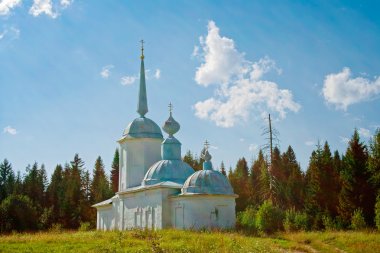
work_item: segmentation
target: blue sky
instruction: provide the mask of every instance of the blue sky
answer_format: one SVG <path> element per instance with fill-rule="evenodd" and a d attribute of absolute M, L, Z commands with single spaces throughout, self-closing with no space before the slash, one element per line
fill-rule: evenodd
<path fill-rule="evenodd" d="M 140 40 L 145 39 L 145 65 L 148 77 L 147 84 L 149 111 L 147 115 L 161 126 L 168 116 L 167 106 L 171 101 L 174 106 L 174 117 L 182 125 L 177 137 L 182 143 L 182 152 L 189 150 L 199 153 L 205 140 L 209 140 L 212 146 L 211 152 L 215 168 L 223 160 L 227 166 L 235 166 L 239 157 L 254 158 L 265 139 L 261 134 L 266 123 L 262 116 L 272 113 L 274 125 L 279 132 L 280 147 L 283 152 L 291 144 L 303 169 L 306 169 L 309 157 L 317 142 L 327 140 L 333 150 L 345 151 L 347 138 L 351 136 L 355 127 L 359 129 L 363 140 L 367 142 L 380 124 L 379 110 L 380 106 L 380 18 L 377 12 L 380 7 L 376 1 L 258 1 L 163 1 L 0 0 L 0 160 L 6 158 L 12 162 L 14 169 L 24 172 L 26 165 L 35 162 L 44 163 L 50 175 L 56 164 L 69 162 L 77 152 L 86 161 L 86 168 L 92 170 L 96 157 L 100 154 L 109 170 L 115 148 L 124 128 L 137 116 L 136 109 L 137 102 Z"/>

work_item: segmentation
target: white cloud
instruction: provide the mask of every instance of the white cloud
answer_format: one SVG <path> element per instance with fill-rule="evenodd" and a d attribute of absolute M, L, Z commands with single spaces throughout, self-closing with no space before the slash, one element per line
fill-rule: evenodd
<path fill-rule="evenodd" d="M 208 24 L 208 34 L 205 38 L 201 36 L 200 39 L 201 48 L 203 51 L 203 55 L 204 61 L 198 69 L 197 69 L 195 77 L 196 82 L 201 85 L 207 86 L 211 84 L 228 83 L 233 75 L 237 75 L 241 73 L 244 60 L 244 56 L 235 49 L 234 41 L 226 37 L 221 37 L 219 34 L 219 29 L 212 20 Z"/>
<path fill-rule="evenodd" d="M 348 144 L 350 140 L 349 138 L 341 136 L 339 136 L 340 140 L 341 143 Z"/>
<path fill-rule="evenodd" d="M 248 148 L 250 152 L 254 152 L 258 150 L 258 145 L 256 144 L 250 144 Z"/>
<path fill-rule="evenodd" d="M 136 76 L 123 76 L 121 79 L 121 84 L 125 86 L 131 85 L 132 84 L 136 81 L 138 77 Z"/>
<path fill-rule="evenodd" d="M 20 5 L 21 4 L 21 0 L 0 0 L 0 16 L 5 16 L 9 15 L 12 9 Z"/>
<path fill-rule="evenodd" d="M 154 76 L 156 79 L 160 79 L 161 75 L 161 73 L 160 69 L 156 69 Z"/>
<path fill-rule="evenodd" d="M 17 28 L 13 26 L 9 27 L 5 27 L 3 31 L 1 32 L 0 33 L 0 41 L 10 42 L 10 41 L 18 39 L 20 36 L 20 30 Z"/>
<path fill-rule="evenodd" d="M 328 103 L 335 105 L 337 109 L 347 110 L 347 107 L 353 104 L 368 100 L 373 99 L 380 94 L 380 77 L 372 81 L 366 78 L 360 77 L 355 78 L 351 78 L 351 70 L 345 66 L 341 72 L 337 73 L 330 74 L 325 77 L 324 84 L 322 91 L 325 101 Z"/>
<path fill-rule="evenodd" d="M 58 17 L 58 12 L 53 11 L 53 5 L 51 0 L 33 0 L 33 4 L 29 11 L 30 14 L 36 17 L 42 14 L 46 14 L 48 16 L 52 18 L 54 18 Z"/>
<path fill-rule="evenodd" d="M 305 144 L 307 146 L 312 146 L 316 144 L 312 141 L 306 141 Z"/>
<path fill-rule="evenodd" d="M 199 55 L 199 47 L 198 46 L 194 46 L 194 48 L 191 56 L 194 57 L 200 56 Z"/>
<path fill-rule="evenodd" d="M 238 139 L 241 141 L 239 142 L 244 142 L 246 140 L 243 138 Z"/>
<path fill-rule="evenodd" d="M 200 42 L 202 51 L 202 58 L 203 62 L 196 72 L 195 76 L 195 80 L 199 85 L 206 86 L 213 84 L 217 85 L 214 96 L 203 101 L 197 102 L 194 106 L 196 116 L 202 119 L 207 119 L 215 122 L 216 126 L 227 127 L 231 127 L 239 122 L 248 120 L 253 110 L 259 113 L 270 111 L 278 113 L 281 118 L 285 118 L 287 111 L 297 112 L 300 108 L 299 104 L 293 101 L 293 96 L 291 91 L 284 89 L 280 89 L 276 83 L 260 79 L 266 73 L 274 69 L 278 74 L 282 73 L 280 69 L 276 67 L 275 61 L 267 57 L 265 57 L 256 62 L 252 63 L 244 58 L 244 54 L 237 51 L 233 40 L 219 35 L 219 29 L 212 20 L 208 25 L 208 33 L 206 38 L 200 36 Z"/>
<path fill-rule="evenodd" d="M 15 135 L 17 134 L 17 130 L 16 129 L 11 127 L 12 126 L 8 126 L 3 129 L 3 133 L 6 133 L 11 135 Z"/>
<path fill-rule="evenodd" d="M 115 67 L 112 65 L 106 65 L 108 66 L 104 66 L 101 71 L 100 74 L 102 78 L 107 79 L 110 75 L 111 74 L 110 70 Z"/>
<path fill-rule="evenodd" d="M 358 131 L 359 135 L 365 138 L 367 138 L 371 137 L 371 133 L 369 129 L 363 128 L 359 128 Z"/>
<path fill-rule="evenodd" d="M 282 70 L 276 66 L 276 65 L 275 61 L 271 59 L 267 56 L 263 57 L 265 58 L 261 58 L 258 62 L 253 63 L 252 68 L 252 70 L 250 74 L 251 79 L 255 80 L 259 80 L 265 73 L 269 72 L 273 69 L 277 71 L 278 74 L 282 74 Z"/>
<path fill-rule="evenodd" d="M 73 0 L 61 0 L 60 3 L 63 8 L 67 8 L 69 6 L 73 3 Z"/>

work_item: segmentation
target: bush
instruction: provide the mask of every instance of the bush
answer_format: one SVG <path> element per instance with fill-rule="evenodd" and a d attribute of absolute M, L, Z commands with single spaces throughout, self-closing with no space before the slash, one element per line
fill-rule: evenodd
<path fill-rule="evenodd" d="M 351 228 L 355 230 L 360 230 L 365 228 L 366 227 L 366 223 L 364 218 L 363 215 L 362 209 L 358 209 L 356 210 L 355 210 L 353 215 L 351 219 Z"/>
<path fill-rule="evenodd" d="M 282 229 L 283 227 L 283 217 L 284 219 L 283 211 L 277 207 L 273 205 L 271 201 L 265 201 L 259 208 L 256 215 L 256 227 L 260 233 L 271 233 Z"/>
<path fill-rule="evenodd" d="M 323 217 L 322 215 L 322 219 L 323 225 L 325 229 L 326 230 L 331 231 L 336 230 L 336 225 L 333 219 L 328 215 L 324 215 Z"/>
<path fill-rule="evenodd" d="M 54 223 L 54 225 L 53 223 L 49 230 L 50 232 L 59 233 L 63 231 L 63 227 L 62 224 L 58 223 Z"/>
<path fill-rule="evenodd" d="M 375 207 L 375 223 L 378 230 L 380 230 L 380 193 L 377 197 L 377 199 Z"/>
<path fill-rule="evenodd" d="M 241 227 L 252 232 L 256 232 L 256 221 L 255 223 L 256 217 L 255 219 L 256 213 L 256 209 L 252 207 L 248 206 L 243 212 L 239 212 L 237 216 L 237 223 L 238 227 Z"/>
<path fill-rule="evenodd" d="M 33 230 L 37 229 L 37 225 L 38 219 L 37 212 L 30 198 L 24 195 L 14 195 L 12 194 L 2 201 L 0 207 L 0 232 L 8 232 L 14 230 L 18 231 Z"/>
<path fill-rule="evenodd" d="M 294 231 L 298 231 L 302 230 L 304 231 L 308 229 L 308 221 L 306 213 L 298 212 L 293 208 L 288 210 L 287 210 L 285 214 L 285 217 L 283 225 L 285 230 L 289 232 Z"/>
<path fill-rule="evenodd" d="M 80 224 L 80 228 L 79 226 L 78 231 L 87 231 L 91 230 L 91 224 L 88 222 L 81 222 Z"/>

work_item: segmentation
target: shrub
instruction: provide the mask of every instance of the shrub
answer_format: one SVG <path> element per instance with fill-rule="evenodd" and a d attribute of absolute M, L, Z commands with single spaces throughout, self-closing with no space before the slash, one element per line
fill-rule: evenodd
<path fill-rule="evenodd" d="M 29 230 L 33 230 L 37 229 L 37 223 L 38 219 L 37 216 L 37 212 L 30 198 L 24 195 L 14 195 L 12 194 L 2 201 L 0 207 L 0 231 L 5 232 L 15 230 L 20 231 Z"/>
<path fill-rule="evenodd" d="M 325 229 L 326 230 L 331 231 L 336 230 L 336 225 L 333 219 L 328 215 L 324 215 L 323 217 L 322 215 L 322 219 L 323 225 Z"/>
<path fill-rule="evenodd" d="M 283 225 L 285 230 L 289 232 L 291 231 L 295 231 L 304 230 L 304 231 L 308 229 L 308 223 L 307 214 L 303 212 L 298 212 L 293 208 L 288 210 L 287 210 L 285 214 L 285 217 Z"/>
<path fill-rule="evenodd" d="M 256 232 L 256 224 L 255 220 L 256 212 L 255 208 L 248 206 L 243 212 L 239 212 L 237 216 L 237 223 L 238 227 L 241 227 L 250 231 L 251 232 Z"/>
<path fill-rule="evenodd" d="M 375 207 L 375 223 L 378 230 L 380 230 L 380 193 L 377 197 L 377 199 Z"/>
<path fill-rule="evenodd" d="M 81 222 L 79 227 L 78 230 L 79 231 L 87 231 L 91 230 L 91 224 L 88 222 Z"/>
<path fill-rule="evenodd" d="M 277 207 L 273 205 L 271 201 L 265 201 L 259 208 L 256 215 L 256 226 L 259 232 L 264 233 L 271 233 L 282 229 L 283 221 L 283 215 L 284 217 L 282 210 Z"/>
<path fill-rule="evenodd" d="M 63 227 L 62 224 L 58 223 L 53 223 L 50 228 L 49 230 L 50 232 L 59 233 L 63 231 Z"/>
<path fill-rule="evenodd" d="M 363 215 L 362 209 L 356 209 L 351 219 L 351 228 L 355 230 L 365 229 L 364 228 L 366 227 L 366 223 L 364 218 Z"/>

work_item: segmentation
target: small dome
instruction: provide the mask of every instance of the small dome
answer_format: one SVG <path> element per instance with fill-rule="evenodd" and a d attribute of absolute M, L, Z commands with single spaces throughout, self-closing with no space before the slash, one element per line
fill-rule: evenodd
<path fill-rule="evenodd" d="M 129 124 L 127 128 L 124 130 L 123 137 L 136 138 L 155 138 L 162 139 L 163 137 L 160 127 L 153 121 L 151 119 L 144 117 L 141 117 L 137 118 Z"/>
<path fill-rule="evenodd" d="M 181 160 L 160 160 L 151 166 L 147 172 L 145 176 L 143 181 L 143 185 L 151 185 L 166 181 L 169 181 L 181 184 L 183 184 L 190 175 L 194 173 L 194 170 L 186 163 Z"/>
<path fill-rule="evenodd" d="M 217 171 L 210 169 L 206 170 L 201 170 L 196 172 L 189 177 L 184 184 L 182 190 L 182 194 L 186 195 L 187 194 L 214 194 L 233 195 L 234 193 L 231 185 L 228 180 L 224 175 Z"/>

